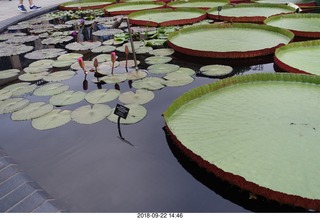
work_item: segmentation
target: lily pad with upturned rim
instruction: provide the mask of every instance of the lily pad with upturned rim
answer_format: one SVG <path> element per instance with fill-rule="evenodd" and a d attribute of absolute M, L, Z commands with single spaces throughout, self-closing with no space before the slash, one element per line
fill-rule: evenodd
<path fill-rule="evenodd" d="M 126 119 L 120 119 L 120 124 L 129 125 L 127 124 L 132 124 L 136 123 L 140 121 L 145 117 L 147 113 L 147 109 L 143 106 L 135 104 L 128 104 L 123 106 L 129 108 L 129 110 L 128 115 Z M 107 118 L 110 121 L 114 123 L 117 123 L 118 120 L 118 116 L 114 114 L 115 107 L 114 109 L 113 107 L 112 112 Z"/>
<path fill-rule="evenodd" d="M 20 98 L 11 98 L 1 101 L 0 102 L 0 114 L 12 113 L 13 112 L 17 111 L 27 106 L 30 102 L 28 99 Z"/>
<path fill-rule="evenodd" d="M 127 15 L 133 12 L 153 9 L 166 7 L 164 2 L 146 2 L 140 1 L 142 2 L 138 2 L 120 3 L 108 6 L 105 7 L 104 10 L 106 14 L 111 16 L 118 15 Z"/>
<path fill-rule="evenodd" d="M 29 120 L 35 118 L 40 117 L 52 111 L 53 109 L 53 105 L 49 104 L 47 104 L 44 102 L 33 102 L 35 103 L 31 103 L 27 106 L 20 110 L 13 112 L 11 116 L 11 119 L 15 121 L 20 120 Z"/>
<path fill-rule="evenodd" d="M 86 101 L 92 104 L 99 104 L 109 102 L 114 100 L 118 98 L 121 93 L 119 90 L 113 89 L 97 89 L 99 90 L 94 90 L 88 93 L 85 97 Z"/>
<path fill-rule="evenodd" d="M 54 109 L 49 113 L 45 115 L 38 118 L 32 119 L 32 127 L 38 130 L 47 130 L 59 127 L 66 124 L 71 121 L 71 112 L 70 110 L 66 110 Z"/>
<path fill-rule="evenodd" d="M 72 110 L 71 116 L 72 120 L 80 124 L 93 124 L 103 120 L 104 119 L 110 114 L 112 110 L 108 105 L 100 104 L 95 104 L 93 105 L 86 105 L 78 108 L 73 111 Z"/>
<path fill-rule="evenodd" d="M 229 0 L 189 0 L 187 1 L 174 1 L 167 3 L 168 8 L 169 7 L 176 8 L 198 8 L 207 10 L 207 9 L 219 6 L 222 6 L 229 3 Z"/>

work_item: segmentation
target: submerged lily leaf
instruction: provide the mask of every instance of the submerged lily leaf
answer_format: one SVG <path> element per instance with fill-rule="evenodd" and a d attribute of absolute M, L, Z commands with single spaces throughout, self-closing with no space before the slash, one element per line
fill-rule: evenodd
<path fill-rule="evenodd" d="M 163 78 L 153 77 L 147 77 L 140 80 L 137 80 L 132 83 L 132 87 L 133 87 L 137 89 L 157 90 L 159 90 L 164 87 L 163 83 L 164 79 Z"/>
<path fill-rule="evenodd" d="M 112 84 L 119 83 L 124 81 L 127 80 L 127 75 L 125 74 L 115 74 L 111 75 L 108 75 L 100 78 L 100 80 L 106 82 L 104 83 Z"/>
<path fill-rule="evenodd" d="M 68 90 L 69 88 L 69 86 L 62 83 L 51 83 L 44 85 L 36 89 L 33 94 L 36 96 L 47 96 L 56 95 L 64 92 Z"/>
<path fill-rule="evenodd" d="M 10 78 L 16 76 L 20 73 L 20 70 L 16 69 L 7 69 L 9 70 L 4 70 L 0 71 L 0 79 L 5 79 Z"/>
<path fill-rule="evenodd" d="M 54 109 L 49 113 L 37 118 L 32 120 L 32 125 L 35 129 L 40 130 L 46 130 L 55 128 L 63 125 L 71 121 L 71 111 L 69 110 L 65 110 L 61 111 L 60 109 Z"/>
<path fill-rule="evenodd" d="M 50 82 L 56 82 L 69 79 L 75 76 L 76 73 L 75 72 L 70 70 L 65 70 L 67 71 L 58 71 L 51 73 L 43 78 L 43 80 Z"/>
<path fill-rule="evenodd" d="M 145 70 L 137 69 L 139 70 L 134 70 L 130 72 L 127 73 L 127 79 L 130 80 L 136 80 L 144 78 L 148 75 L 146 71 Z"/>
<path fill-rule="evenodd" d="M 165 56 L 152 56 L 147 58 L 146 57 L 145 62 L 150 65 L 158 64 L 162 64 L 170 62 L 172 59 L 171 57 Z"/>
<path fill-rule="evenodd" d="M 50 73 L 46 72 L 42 72 L 40 73 L 31 74 L 29 73 L 22 74 L 18 77 L 19 79 L 19 80 L 23 81 L 32 82 L 37 81 L 42 79 Z"/>
<path fill-rule="evenodd" d="M 110 114 L 112 110 L 108 105 L 100 104 L 97 104 L 93 105 L 88 105 L 80 107 L 73 111 L 72 110 L 71 116 L 72 120 L 80 124 L 91 124 L 96 123 L 103 120 L 104 119 Z"/>
<path fill-rule="evenodd" d="M 215 77 L 224 76 L 230 74 L 233 70 L 234 69 L 230 66 L 222 65 L 207 65 L 200 68 L 200 72 L 204 75 L 209 76 L 217 76 Z"/>
<path fill-rule="evenodd" d="M 37 88 L 37 85 L 29 83 L 30 82 L 20 82 L 22 83 L 18 83 L 10 85 L 4 88 L 3 89 L 3 90 L 7 90 L 11 91 L 13 95 L 11 96 L 16 97 L 21 96 L 26 94 L 31 93 Z"/>
<path fill-rule="evenodd" d="M 99 104 L 104 103 L 115 100 L 117 98 L 118 98 L 121 93 L 119 90 L 113 89 L 108 89 L 110 90 L 104 89 L 97 89 L 99 90 L 94 90 L 88 93 L 85 97 L 86 101 L 92 104 Z"/>
<path fill-rule="evenodd" d="M 28 99 L 20 98 L 11 98 L 3 101 L 0 101 L 0 114 L 2 114 L 11 113 L 21 109 L 25 107 L 29 104 L 30 101 Z"/>
<path fill-rule="evenodd" d="M 176 71 L 180 68 L 180 66 L 173 64 L 155 64 L 150 66 L 149 66 L 147 70 L 150 72 L 148 73 L 157 74 L 166 74 Z"/>
<path fill-rule="evenodd" d="M 85 98 L 86 95 L 87 94 L 81 91 L 66 91 L 64 92 L 53 96 L 49 99 L 49 103 L 56 106 L 62 106 L 71 105 L 80 102 Z"/>
<path fill-rule="evenodd" d="M 12 92 L 7 90 L 0 90 L 0 102 L 9 98 L 12 96 Z"/>
<path fill-rule="evenodd" d="M 63 49 L 53 48 L 49 49 L 47 49 L 37 50 L 33 52 L 29 53 L 25 55 L 25 58 L 32 59 L 38 59 L 36 60 L 44 59 L 48 59 L 57 57 L 67 52 Z"/>
<path fill-rule="evenodd" d="M 44 102 L 34 102 L 36 103 L 31 103 L 27 106 L 22 109 L 12 113 L 11 118 L 13 120 L 28 120 L 42 116 L 52 111 L 53 109 L 53 105 L 49 104 L 47 104 Z"/>
<path fill-rule="evenodd" d="M 129 112 L 127 118 L 125 119 L 120 119 L 120 123 L 123 124 L 132 124 L 136 123 L 140 121 L 145 117 L 147 113 L 147 109 L 144 107 L 140 105 L 134 104 L 127 104 L 129 105 L 125 105 L 125 107 L 129 108 Z M 114 114 L 114 110 L 115 110 L 113 107 L 112 113 L 106 118 L 112 122 L 117 123 L 118 119 L 118 116 Z"/>
<path fill-rule="evenodd" d="M 155 96 L 153 92 L 151 91 L 146 90 L 142 89 L 139 89 L 135 91 L 137 92 L 135 93 L 131 91 L 130 91 L 123 93 L 119 96 L 119 99 L 122 103 L 127 104 L 137 104 L 142 105 L 152 100 Z"/>

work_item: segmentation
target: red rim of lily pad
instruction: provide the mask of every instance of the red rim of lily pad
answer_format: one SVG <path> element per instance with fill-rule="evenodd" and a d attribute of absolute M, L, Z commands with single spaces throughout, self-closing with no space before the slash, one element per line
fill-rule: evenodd
<path fill-rule="evenodd" d="M 165 3 L 161 1 L 150 2 L 146 2 L 140 1 L 142 2 L 137 2 L 119 3 L 115 4 L 104 7 L 105 16 L 127 15 L 128 15 L 131 13 L 139 11 L 155 9 L 165 8 Z M 121 7 L 126 8 L 124 7 L 137 6 L 141 6 L 141 8 L 137 7 L 133 7 L 132 9 L 121 10 Z M 110 11 L 110 9 L 114 9 L 112 8 L 119 8 L 119 10 Z M 145 8 L 142 6 L 146 6 L 144 5 L 149 5 L 152 7 Z"/>
<path fill-rule="evenodd" d="M 228 28 L 243 28 L 243 32 L 251 28 L 259 30 L 260 29 L 264 31 L 268 31 L 283 35 L 288 38 L 288 43 L 293 39 L 294 35 L 291 31 L 280 28 L 277 28 L 265 25 L 244 23 L 235 23 L 231 24 L 227 23 L 225 24 L 216 24 L 202 25 L 191 27 L 185 28 L 181 30 L 171 33 L 168 37 L 167 44 L 176 51 L 185 54 L 192 56 L 202 57 L 209 58 L 225 58 L 229 59 L 248 58 L 263 56 L 267 56 L 268 55 L 273 54 L 276 49 L 286 44 L 284 43 L 273 44 L 274 46 L 257 50 L 237 51 L 238 50 L 230 51 L 221 51 L 205 50 L 207 51 L 195 49 L 191 47 L 182 47 L 172 42 L 173 38 L 177 36 L 179 37 L 183 34 L 188 34 L 188 32 L 196 31 L 201 30 L 207 31 L 211 29 L 215 29 L 217 28 L 222 31 Z"/>
<path fill-rule="evenodd" d="M 141 26 L 151 26 L 155 27 L 162 26 L 169 26 L 182 25 L 194 23 L 198 22 L 206 18 L 206 13 L 204 10 L 200 9 L 186 8 L 188 9 L 182 8 L 173 9 L 171 8 L 166 8 L 164 9 L 159 9 L 142 11 L 131 13 L 128 17 L 131 24 Z M 178 18 L 174 20 L 170 20 L 162 22 L 151 21 L 135 19 L 135 16 L 150 14 L 151 17 L 153 13 L 154 14 L 162 14 L 164 17 L 166 13 L 176 13 L 183 12 L 188 12 L 190 15 L 190 17 L 181 19 Z M 195 15 L 191 16 L 192 12 L 193 14 L 197 13 L 199 15 L 195 16 Z"/>
<path fill-rule="evenodd" d="M 86 0 L 79 2 L 79 4 L 80 5 L 76 6 L 77 3 L 73 1 L 60 4 L 59 7 L 60 10 L 85 10 L 92 9 L 92 10 L 96 9 L 100 9 L 105 7 L 111 4 L 114 4 L 114 1 L 112 0 Z M 98 3 L 95 5 L 81 6 L 81 3 Z M 71 5 L 76 5 L 74 6 L 69 6 Z"/>
<path fill-rule="evenodd" d="M 227 5 L 221 6 L 222 9 L 220 13 L 216 14 L 217 10 L 218 12 L 218 7 L 210 8 L 212 9 L 207 10 L 207 14 L 208 18 L 216 20 L 228 21 L 232 22 L 251 23 L 263 23 L 264 21 L 268 16 L 249 16 L 245 15 L 241 16 L 242 15 L 232 16 L 224 16 L 223 13 L 224 10 L 231 10 L 235 9 L 240 10 L 243 8 L 245 10 L 249 8 L 250 8 L 254 11 L 256 8 L 260 8 L 264 11 L 267 11 L 269 7 L 271 11 L 273 8 L 279 9 L 284 11 L 279 14 L 283 14 L 294 13 L 295 9 L 289 6 L 280 4 L 273 4 L 251 3 L 247 3 L 249 4 L 245 4 Z M 275 13 L 277 14 L 271 14 L 273 15 L 277 15 L 280 13 Z"/>

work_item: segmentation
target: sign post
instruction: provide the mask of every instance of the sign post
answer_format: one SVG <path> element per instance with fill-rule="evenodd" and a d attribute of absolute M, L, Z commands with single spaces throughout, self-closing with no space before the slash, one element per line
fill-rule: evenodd
<path fill-rule="evenodd" d="M 115 109 L 114 114 L 118 116 L 117 125 L 118 123 L 118 129 L 119 135 L 122 140 L 126 140 L 122 137 L 120 126 L 120 120 L 121 118 L 126 119 L 128 115 L 130 109 L 122 105 L 118 104 L 117 104 Z"/>

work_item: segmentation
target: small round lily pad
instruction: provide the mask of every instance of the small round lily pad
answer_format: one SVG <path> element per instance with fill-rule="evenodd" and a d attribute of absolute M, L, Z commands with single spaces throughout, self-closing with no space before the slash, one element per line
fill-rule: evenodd
<path fill-rule="evenodd" d="M 73 51 L 81 51 L 90 50 L 100 46 L 101 44 L 101 42 L 97 41 L 93 42 L 85 41 L 83 42 L 74 42 L 66 45 L 65 48 L 70 50 Z"/>
<path fill-rule="evenodd" d="M 58 71 L 51 73 L 43 78 L 43 80 L 47 81 L 48 82 L 56 82 L 66 80 L 71 78 L 75 76 L 76 73 L 75 72 L 70 70 L 65 70 L 67 71 Z"/>
<path fill-rule="evenodd" d="M 53 62 L 52 65 L 53 67 L 58 68 L 70 67 L 75 61 L 73 60 L 57 60 Z"/>
<path fill-rule="evenodd" d="M 52 68 L 51 63 L 49 69 L 47 65 L 39 66 L 30 66 L 23 69 L 23 70 L 25 73 L 34 74 L 45 72 L 49 71 L 50 68 Z"/>
<path fill-rule="evenodd" d="M 66 110 L 54 109 L 49 113 L 37 118 L 32 120 L 32 125 L 35 129 L 40 130 L 46 130 L 56 128 L 60 126 L 64 125 L 70 121 L 71 121 L 71 112 L 70 110 Z"/>
<path fill-rule="evenodd" d="M 65 61 L 69 60 L 73 60 L 74 62 L 78 60 L 76 59 L 83 57 L 83 54 L 77 53 L 66 53 L 68 54 L 63 54 L 58 57 L 57 56 L 57 60 Z"/>
<path fill-rule="evenodd" d="M 144 70 L 139 69 L 137 70 L 133 70 L 127 73 L 127 79 L 130 80 L 136 80 L 144 78 L 148 75 L 146 71 Z"/>
<path fill-rule="evenodd" d="M 146 108 L 140 105 L 134 104 L 129 104 L 124 106 L 130 109 L 129 110 L 128 115 L 126 119 L 120 119 L 120 123 L 123 124 L 132 124 L 136 123 L 140 121 L 146 116 L 147 112 Z M 113 108 L 112 113 L 106 118 L 112 122 L 117 123 L 118 119 L 118 116 L 114 114 L 114 109 Z"/>
<path fill-rule="evenodd" d="M 41 80 L 50 73 L 46 72 L 42 72 L 40 73 L 32 74 L 28 73 L 22 74 L 18 77 L 20 79 L 18 80 L 30 82 Z"/>
<path fill-rule="evenodd" d="M 2 89 L 4 90 L 8 90 L 12 92 L 12 96 L 15 97 L 21 96 L 26 94 L 31 93 L 37 88 L 37 85 L 29 83 L 30 82 L 20 82 L 22 83 L 18 83 L 10 85 Z"/>
<path fill-rule="evenodd" d="M 5 79 L 10 78 L 16 76 L 20 73 L 20 70 L 16 69 L 7 69 L 9 70 L 4 70 L 0 71 L 0 79 Z"/>
<path fill-rule="evenodd" d="M 108 84 L 113 84 L 122 82 L 126 80 L 127 80 L 127 75 L 125 74 L 114 74 L 112 75 L 108 75 L 101 78 L 99 79 L 102 81 L 103 81 Z"/>
<path fill-rule="evenodd" d="M 91 124 L 96 123 L 103 120 L 104 119 L 110 114 L 112 110 L 108 105 L 100 104 L 97 104 L 93 105 L 86 105 L 78 108 L 73 111 L 72 110 L 71 116 L 72 120 L 80 124 Z"/>
<path fill-rule="evenodd" d="M 163 78 L 153 77 L 147 77 L 140 80 L 137 80 L 132 83 L 132 87 L 136 88 L 137 89 L 157 90 L 159 90 L 163 88 L 164 87 L 163 83 L 164 79 Z"/>
<path fill-rule="evenodd" d="M 168 56 L 173 54 L 174 52 L 174 50 L 170 48 L 164 48 L 160 49 L 155 49 L 149 52 L 149 54 L 157 56 Z"/>
<path fill-rule="evenodd" d="M 119 97 L 119 95 L 122 93 L 118 90 L 114 89 L 108 89 L 110 90 L 104 89 L 97 89 L 99 90 L 94 90 L 88 93 L 85 97 L 86 101 L 92 104 L 99 104 L 109 102 L 114 100 Z"/>
<path fill-rule="evenodd" d="M 19 120 L 28 120 L 42 116 L 52 111 L 53 109 L 53 105 L 49 104 L 47 104 L 44 102 L 34 102 L 36 103 L 31 103 L 27 106 L 22 109 L 12 113 L 11 118 L 11 119 L 16 121 Z"/>
<path fill-rule="evenodd" d="M 37 50 L 26 54 L 25 57 L 25 58 L 30 59 L 34 59 L 38 60 L 43 59 L 48 59 L 55 58 L 61 55 L 66 53 L 67 52 L 63 49 L 55 48 L 51 48 L 47 49 Z"/>
<path fill-rule="evenodd" d="M 130 68 L 135 67 L 135 63 L 134 60 L 129 60 L 125 61 L 127 60 L 121 60 L 123 61 L 119 61 L 119 67 L 126 68 L 124 67 Z M 136 60 L 138 66 L 140 63 L 140 61 L 138 60 Z"/>
<path fill-rule="evenodd" d="M 165 56 L 152 56 L 150 57 L 149 57 L 145 59 L 145 63 L 151 65 L 158 64 L 162 64 L 170 62 L 172 59 L 171 57 Z"/>
<path fill-rule="evenodd" d="M 155 96 L 153 92 L 151 91 L 146 90 L 142 89 L 138 89 L 135 94 L 133 91 L 129 91 L 121 94 L 119 97 L 119 101 L 120 101 L 125 104 L 137 104 L 142 105 L 152 100 Z"/>
<path fill-rule="evenodd" d="M 186 75 L 172 75 L 168 76 L 168 75 L 163 78 L 167 79 L 163 81 L 163 84 L 169 87 L 174 87 L 183 86 L 191 83 L 195 80 L 190 76 Z"/>
<path fill-rule="evenodd" d="M 184 67 L 180 67 L 177 71 L 172 72 L 168 74 L 167 75 L 167 76 L 172 75 L 176 75 L 174 74 L 181 75 L 186 75 L 191 76 L 196 74 L 196 73 L 193 69 Z"/>
<path fill-rule="evenodd" d="M 234 69 L 230 66 L 222 65 L 207 65 L 200 68 L 201 75 L 202 74 L 207 76 L 218 77 L 224 76 L 230 74 L 233 70 Z"/>
<path fill-rule="evenodd" d="M 173 64 L 155 64 L 150 66 L 146 69 L 150 72 L 148 73 L 157 74 L 166 74 L 176 71 L 180 68 L 180 66 Z"/>
<path fill-rule="evenodd" d="M 116 50 L 116 47 L 112 46 L 101 46 L 97 47 L 91 50 L 91 52 L 96 53 L 108 53 L 112 52 Z"/>
<path fill-rule="evenodd" d="M 3 101 L 0 101 L 0 114 L 2 114 L 11 113 L 21 109 L 25 107 L 29 104 L 30 101 L 28 99 L 20 98 L 11 98 Z"/>
<path fill-rule="evenodd" d="M 55 61 L 51 59 L 41 59 L 43 60 L 38 60 L 33 62 L 28 66 L 31 67 L 42 67 L 47 66 L 44 68 L 51 68 L 51 64 Z"/>
<path fill-rule="evenodd" d="M 62 83 L 51 83 L 44 85 L 38 88 L 34 91 L 33 95 L 38 96 L 49 96 L 56 95 L 68 90 L 69 88 L 69 86 Z"/>
<path fill-rule="evenodd" d="M 86 93 L 85 93 L 81 91 L 66 91 L 64 92 L 53 96 L 49 99 L 49 103 L 56 106 L 62 106 L 71 105 L 82 101 L 85 97 Z"/>

